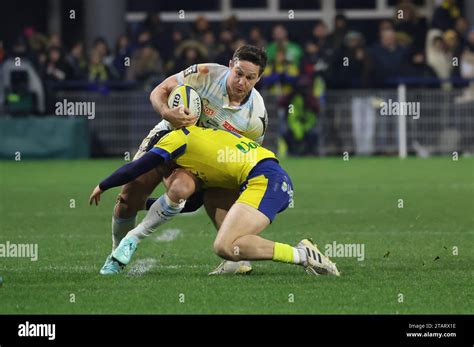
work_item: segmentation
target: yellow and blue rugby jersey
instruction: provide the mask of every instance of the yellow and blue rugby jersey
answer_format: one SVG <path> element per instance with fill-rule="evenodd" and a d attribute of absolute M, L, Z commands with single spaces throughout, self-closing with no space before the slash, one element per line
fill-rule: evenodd
<path fill-rule="evenodd" d="M 245 180 L 255 165 L 262 160 L 268 158 L 276 158 L 274 153 L 262 147 L 258 143 L 240 135 L 229 131 L 191 126 L 186 128 L 175 130 L 164 136 L 154 147 L 151 151 L 161 156 L 167 160 L 175 160 L 177 164 L 191 172 L 203 181 L 205 187 L 219 187 L 233 189 L 238 189 Z"/>
<path fill-rule="evenodd" d="M 193 65 L 175 75 L 179 84 L 187 84 L 194 88 L 200 96 L 202 101 L 202 109 L 199 121 L 199 126 L 210 128 L 227 129 L 251 139 L 261 144 L 263 140 L 268 122 L 268 118 L 263 99 L 257 90 L 253 88 L 248 99 L 241 106 L 233 106 L 229 105 L 229 98 L 227 93 L 226 84 L 230 71 L 228 67 L 217 64 L 207 63 L 209 64 L 199 64 Z"/>

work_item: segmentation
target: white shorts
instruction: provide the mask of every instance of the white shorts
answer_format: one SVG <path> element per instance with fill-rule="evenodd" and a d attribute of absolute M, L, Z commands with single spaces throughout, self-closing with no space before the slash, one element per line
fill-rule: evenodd
<path fill-rule="evenodd" d="M 143 156 L 146 152 L 147 147 L 149 142 L 153 137 L 155 135 L 160 131 L 165 130 L 172 130 L 173 128 L 169 122 L 165 120 L 162 120 L 161 122 L 156 125 L 142 141 L 139 147 L 137 152 L 132 160 L 136 160 Z"/>

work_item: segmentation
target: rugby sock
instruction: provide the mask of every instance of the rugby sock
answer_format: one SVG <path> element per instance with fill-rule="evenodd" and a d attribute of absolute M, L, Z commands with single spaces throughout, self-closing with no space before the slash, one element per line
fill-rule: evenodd
<path fill-rule="evenodd" d="M 185 204 L 186 200 L 182 200 L 178 203 L 173 202 L 166 193 L 159 198 L 151 205 L 149 210 L 144 218 L 139 225 L 129 232 L 128 236 L 132 235 L 136 237 L 140 241 L 148 236 L 159 226 L 165 223 L 171 219 L 182 210 Z"/>
<path fill-rule="evenodd" d="M 149 198 L 146 200 L 145 209 L 145 210 L 149 210 L 155 201 L 159 199 L 155 198 Z"/>
<path fill-rule="evenodd" d="M 118 246 L 120 242 L 127 233 L 135 227 L 136 219 L 136 215 L 130 218 L 118 218 L 114 216 L 112 218 L 112 252 Z"/>
<path fill-rule="evenodd" d="M 306 254 L 298 249 L 287 244 L 275 242 L 274 247 L 274 253 L 272 259 L 275 261 L 288 263 L 299 264 L 303 264 L 306 260 Z"/>

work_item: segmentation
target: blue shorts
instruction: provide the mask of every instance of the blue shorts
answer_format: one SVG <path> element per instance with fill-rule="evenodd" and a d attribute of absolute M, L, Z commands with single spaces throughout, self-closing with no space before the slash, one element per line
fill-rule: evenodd
<path fill-rule="evenodd" d="M 293 203 L 293 185 L 286 171 L 280 166 L 276 160 L 271 158 L 260 161 L 250 172 L 246 180 L 240 187 L 240 195 L 236 202 L 244 203 L 257 209 L 265 215 L 273 222 L 276 214 L 286 209 L 289 205 Z"/>

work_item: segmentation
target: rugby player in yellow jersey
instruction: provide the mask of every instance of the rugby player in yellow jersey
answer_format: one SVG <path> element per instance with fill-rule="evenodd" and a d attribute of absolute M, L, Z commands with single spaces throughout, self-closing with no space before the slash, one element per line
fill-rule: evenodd
<path fill-rule="evenodd" d="M 91 194 L 90 204 L 99 202 L 101 193 L 110 188 L 125 184 L 142 174 L 154 169 L 168 161 L 175 160 L 178 165 L 194 174 L 205 187 L 218 187 L 232 189 L 240 188 L 240 195 L 223 220 L 214 243 L 214 252 L 222 258 L 233 261 L 250 260 L 269 260 L 302 265 L 309 274 L 330 274 L 338 276 L 339 272 L 333 262 L 318 250 L 317 246 L 307 239 L 300 241 L 296 247 L 268 240 L 258 236 L 274 219 L 277 214 L 288 207 L 293 197 L 293 187 L 289 176 L 278 163 L 274 153 L 262 147 L 257 143 L 236 133 L 228 131 L 191 126 L 172 131 L 166 135 L 149 151 L 139 159 L 120 168 L 98 185 Z M 155 201 L 142 222 L 125 236 L 112 254 L 114 260 L 124 266 L 129 263 L 140 241 L 152 233 L 155 228 L 179 213 L 184 206 L 184 201 L 175 201 L 165 193 L 164 199 Z M 236 160 L 223 157 L 222 153 L 240 153 L 233 156 Z"/>

